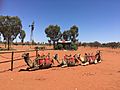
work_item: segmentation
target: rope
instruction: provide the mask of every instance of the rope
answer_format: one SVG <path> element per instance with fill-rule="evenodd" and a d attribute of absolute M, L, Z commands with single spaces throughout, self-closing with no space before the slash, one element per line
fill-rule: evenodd
<path fill-rule="evenodd" d="M 4 52 L 6 51 L 2 52 L 4 51 L 0 52 L 0 54 L 12 53 L 12 52 L 16 53 L 27 52 L 32 52 L 37 50 L 27 50 L 25 51 L 8 51 Z M 40 51 L 39 49 L 38 51 Z"/>
<path fill-rule="evenodd" d="M 10 59 L 12 58 L 3 57 L 5 56 L 0 55 L 1 57 L 6 59 Z M 15 58 L 19 58 L 21 56 L 15 56 L 17 57 L 13 57 Z"/>
<path fill-rule="evenodd" d="M 0 55 L 1 57 L 6 59 L 10 59 L 12 58 L 3 57 L 5 56 Z"/>
<path fill-rule="evenodd" d="M 11 62 L 11 57 L 9 60 L 0 62 L 0 65 L 2 63 L 6 63 Z M 23 59 L 24 58 L 19 58 L 17 59 L 12 60 L 14 61 L 19 61 Z M 30 58 L 34 57 L 36 56 L 30 56 Z M 0 54 L 0 56 L 1 56 L 1 55 Z M 7 57 L 7 59 L 8 59 L 8 58 Z"/>

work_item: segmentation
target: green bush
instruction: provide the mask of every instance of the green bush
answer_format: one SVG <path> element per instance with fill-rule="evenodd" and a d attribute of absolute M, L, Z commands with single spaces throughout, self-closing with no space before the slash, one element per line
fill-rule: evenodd
<path fill-rule="evenodd" d="M 66 50 L 70 50 L 70 49 L 69 45 L 65 45 L 64 48 Z"/>
<path fill-rule="evenodd" d="M 71 47 L 71 49 L 76 50 L 78 49 L 78 46 L 76 44 L 72 44 Z"/>
<path fill-rule="evenodd" d="M 63 49 L 63 45 L 61 44 L 59 44 L 57 45 L 59 50 Z"/>
<path fill-rule="evenodd" d="M 55 50 L 58 50 L 58 45 L 55 45 Z"/>

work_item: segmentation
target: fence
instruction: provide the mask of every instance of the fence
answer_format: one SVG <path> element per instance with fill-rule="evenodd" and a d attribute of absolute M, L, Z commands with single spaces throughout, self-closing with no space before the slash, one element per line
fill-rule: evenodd
<path fill-rule="evenodd" d="M 11 59 L 9 60 L 5 61 L 7 60 L 1 62 L 1 61 L 0 59 L 0 64 L 6 63 L 10 62 L 10 69 L 9 70 L 13 71 L 14 65 L 14 61 L 22 60 L 22 58 L 14 59 L 14 57 L 15 53 L 19 53 L 28 52 L 36 52 L 36 56 L 37 58 L 38 54 L 38 51 L 40 50 L 36 49 L 35 50 L 21 51 L 12 51 L 4 52 L 0 52 L 0 58 L 1 57 L 7 59 Z M 2 54 L 11 54 L 11 58 L 7 58 L 7 57 L 1 55 Z M 31 57 L 35 57 L 35 56 L 31 56 Z"/>

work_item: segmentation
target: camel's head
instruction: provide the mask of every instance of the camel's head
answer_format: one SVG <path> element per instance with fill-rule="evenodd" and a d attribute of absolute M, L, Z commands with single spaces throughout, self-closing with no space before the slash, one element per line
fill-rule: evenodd
<path fill-rule="evenodd" d="M 29 57 L 29 53 L 24 53 L 23 52 L 22 57 L 25 58 Z"/>
<path fill-rule="evenodd" d="M 81 53 L 77 54 L 77 58 L 80 59 L 81 54 L 79 54 Z"/>
<path fill-rule="evenodd" d="M 100 55 L 100 53 L 101 53 L 99 49 L 98 51 L 97 49 L 96 54 Z"/>

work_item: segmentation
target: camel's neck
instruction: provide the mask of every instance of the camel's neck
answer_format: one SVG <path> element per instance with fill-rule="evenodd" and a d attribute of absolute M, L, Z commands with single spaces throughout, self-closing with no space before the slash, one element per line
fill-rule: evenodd
<path fill-rule="evenodd" d="M 33 63 L 29 57 L 24 57 L 25 62 L 26 62 L 29 67 L 33 67 Z"/>
<path fill-rule="evenodd" d="M 30 59 L 29 57 L 24 57 L 24 59 L 27 63 Z"/>
<path fill-rule="evenodd" d="M 84 61 L 84 57 L 82 56 L 80 56 L 80 60 L 83 61 Z"/>
<path fill-rule="evenodd" d="M 96 59 L 100 59 L 100 54 L 97 54 L 96 57 Z"/>

